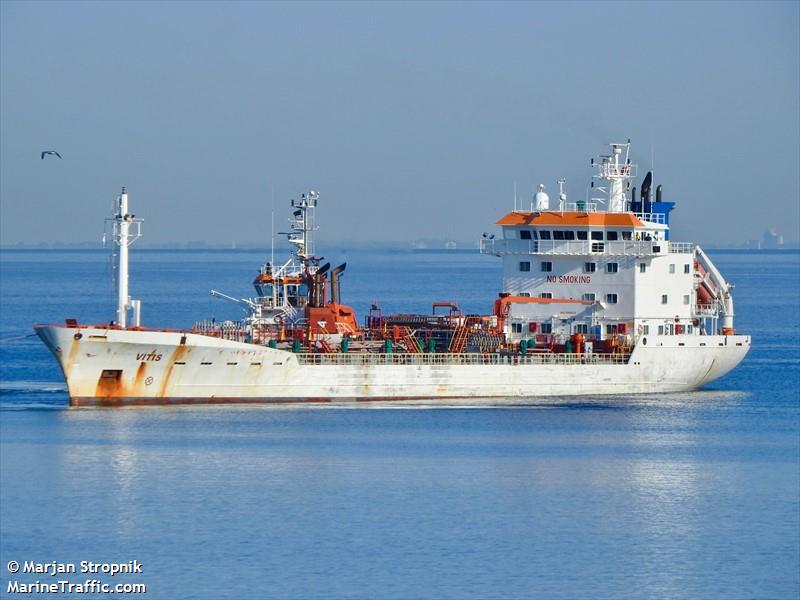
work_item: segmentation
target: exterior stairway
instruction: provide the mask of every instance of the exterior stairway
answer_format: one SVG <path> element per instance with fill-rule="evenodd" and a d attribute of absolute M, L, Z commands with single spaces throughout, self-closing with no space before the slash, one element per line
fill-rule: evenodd
<path fill-rule="evenodd" d="M 400 330 L 400 336 L 406 347 L 408 352 L 415 353 L 420 353 L 422 349 L 412 331 L 409 327 L 401 327 Z"/>
<path fill-rule="evenodd" d="M 463 353 L 465 349 L 467 342 L 469 331 L 469 327 L 466 323 L 458 327 L 455 330 L 448 349 L 448 353 Z"/>

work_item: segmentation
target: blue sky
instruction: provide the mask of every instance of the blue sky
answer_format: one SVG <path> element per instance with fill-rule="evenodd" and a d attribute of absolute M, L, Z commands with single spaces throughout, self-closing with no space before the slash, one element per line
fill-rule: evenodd
<path fill-rule="evenodd" d="M 512 206 L 514 183 L 524 199 L 540 181 L 552 190 L 563 175 L 571 198 L 583 198 L 590 178 L 589 158 L 605 150 L 605 142 L 631 139 L 642 177 L 654 158 L 655 178 L 678 208 L 673 217 L 673 239 L 737 245 L 775 226 L 788 240 L 800 239 L 800 2 L 337 3 L 141 3 L 5 2 L 0 4 L 0 243 L 99 240 L 102 222 L 122 184 L 128 187 L 136 214 L 144 218 L 147 242 L 269 243 L 272 190 L 278 227 L 283 226 L 287 200 L 310 188 L 321 192 L 320 240 L 407 241 L 422 237 L 475 239 Z M 42 149 L 57 149 L 65 159 L 38 159 Z"/>

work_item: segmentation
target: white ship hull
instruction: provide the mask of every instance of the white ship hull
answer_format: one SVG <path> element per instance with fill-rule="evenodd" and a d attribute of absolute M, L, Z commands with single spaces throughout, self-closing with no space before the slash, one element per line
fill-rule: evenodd
<path fill-rule="evenodd" d="M 526 356 L 399 354 L 388 360 L 371 355 L 335 354 L 303 359 L 288 351 L 183 332 L 64 326 L 37 326 L 36 332 L 57 358 L 67 383 L 71 406 L 107 406 L 208 403 L 405 402 L 435 401 L 444 404 L 466 400 L 491 404 L 524 402 L 526 398 L 553 396 L 609 395 L 692 391 L 726 374 L 743 359 L 750 347 L 749 335 L 692 335 L 648 336 L 641 339 L 628 357 L 600 362 L 590 355 L 530 355 Z M 304 364 L 315 360 L 324 364 Z"/>

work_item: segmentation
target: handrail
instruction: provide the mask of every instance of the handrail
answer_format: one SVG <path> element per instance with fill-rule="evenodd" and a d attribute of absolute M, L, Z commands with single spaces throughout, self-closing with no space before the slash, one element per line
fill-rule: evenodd
<path fill-rule="evenodd" d="M 669 253 L 694 253 L 694 244 L 686 242 L 669 242 Z"/>
<path fill-rule="evenodd" d="M 356 366 L 389 365 L 501 365 L 566 364 L 627 364 L 631 353 L 588 353 L 584 354 L 568 353 L 553 353 L 549 352 L 526 354 L 476 353 L 386 353 L 350 352 L 327 354 L 303 353 L 293 354 L 301 365 L 347 365 Z"/>
<path fill-rule="evenodd" d="M 570 202 L 566 203 L 565 208 L 567 212 L 586 212 L 586 213 L 598 211 L 598 202 L 591 202 L 579 201 L 577 202 Z"/>
<path fill-rule="evenodd" d="M 504 239 L 480 239 L 480 253 L 499 256 L 507 254 L 591 255 L 628 255 L 639 256 L 664 254 L 670 242 L 660 240 L 627 240 L 605 241 L 598 240 L 576 241 Z"/>
<path fill-rule="evenodd" d="M 642 221 L 653 223 L 662 224 L 666 224 L 665 213 L 656 213 L 650 212 L 646 213 L 642 212 L 640 213 L 634 213 L 635 216 Z"/>

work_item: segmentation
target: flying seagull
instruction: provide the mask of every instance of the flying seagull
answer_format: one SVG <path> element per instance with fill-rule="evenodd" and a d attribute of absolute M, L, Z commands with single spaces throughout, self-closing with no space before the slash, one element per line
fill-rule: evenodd
<path fill-rule="evenodd" d="M 54 155 L 58 157 L 60 159 L 62 159 L 61 155 L 56 151 L 52 150 L 48 150 L 50 151 L 42 151 L 41 154 L 41 159 L 44 160 L 45 156 L 48 155 Z"/>

